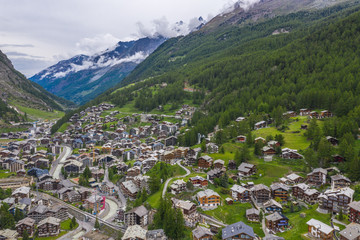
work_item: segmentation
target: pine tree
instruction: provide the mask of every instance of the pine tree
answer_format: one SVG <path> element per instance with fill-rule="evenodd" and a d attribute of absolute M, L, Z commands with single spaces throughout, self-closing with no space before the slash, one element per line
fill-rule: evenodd
<path fill-rule="evenodd" d="M 25 217 L 23 212 L 21 211 L 17 208 L 15 210 L 14 218 L 16 222 L 20 221 L 21 220 Z"/>
<path fill-rule="evenodd" d="M 27 231 L 26 230 L 23 232 L 22 239 L 25 240 L 29 240 L 29 235 Z"/>
<path fill-rule="evenodd" d="M 94 226 L 95 229 L 100 229 L 100 224 L 97 217 L 96 218 Z"/>

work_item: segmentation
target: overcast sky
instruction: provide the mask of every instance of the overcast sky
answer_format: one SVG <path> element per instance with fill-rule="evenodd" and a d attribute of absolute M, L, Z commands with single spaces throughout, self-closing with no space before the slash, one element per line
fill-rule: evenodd
<path fill-rule="evenodd" d="M 196 17 L 202 16 L 206 20 L 216 15 L 237 0 L 116 0 L 61 0 L 57 1 L 45 0 L 0 0 L 0 50 L 7 54 L 17 69 L 28 77 L 61 60 L 66 59 L 78 54 L 91 54 L 105 49 L 112 46 L 121 40 L 127 40 L 139 38 L 147 34 L 152 34 L 160 28 L 171 28 L 171 25 L 181 20 L 188 24 Z"/>

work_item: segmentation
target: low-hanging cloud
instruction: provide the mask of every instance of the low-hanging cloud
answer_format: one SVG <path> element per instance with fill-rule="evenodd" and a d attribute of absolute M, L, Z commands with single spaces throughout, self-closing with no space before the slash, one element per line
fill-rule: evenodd
<path fill-rule="evenodd" d="M 221 11 L 221 14 L 225 14 L 229 13 L 234 10 L 234 9 L 239 7 L 244 9 L 246 11 L 250 8 L 255 4 L 261 1 L 259 0 L 232 0 L 225 4 Z"/>
<path fill-rule="evenodd" d="M 77 52 L 78 54 L 82 54 L 91 55 L 97 53 L 106 49 L 110 46 L 112 46 L 116 44 L 116 43 L 120 41 L 120 39 L 116 37 L 109 33 L 105 33 L 107 34 L 97 35 L 92 38 L 87 37 L 80 40 L 76 43 Z"/>
<path fill-rule="evenodd" d="M 21 48 L 32 48 L 35 46 L 31 44 L 0 44 L 0 48 L 10 47 Z"/>
<path fill-rule="evenodd" d="M 205 23 L 205 21 L 202 17 L 190 19 L 189 24 L 182 21 L 177 22 L 172 24 L 168 21 L 166 17 L 161 17 L 163 18 L 156 19 L 152 21 L 152 25 L 150 27 L 146 27 L 142 22 L 137 22 L 137 34 L 134 34 L 138 37 L 144 37 L 155 38 L 161 36 L 168 38 L 174 37 L 182 35 L 185 35 L 194 30 L 201 24 Z"/>

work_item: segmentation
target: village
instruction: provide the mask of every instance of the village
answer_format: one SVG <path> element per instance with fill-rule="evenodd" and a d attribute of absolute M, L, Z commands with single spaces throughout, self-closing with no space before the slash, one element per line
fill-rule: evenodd
<path fill-rule="evenodd" d="M 205 136 L 198 135 L 198 145 L 191 147 L 178 147 L 178 137 L 184 132 L 196 109 L 185 104 L 171 116 L 156 114 L 135 113 L 129 114 L 116 110 L 112 104 L 102 103 L 73 115 L 61 130 L 51 136 L 50 131 L 53 122 L 37 121 L 28 131 L 1 134 L 0 163 L 0 187 L 5 193 L 1 195 L 3 208 L 16 218 L 21 215 L 14 228 L 0 230 L 0 239 L 14 239 L 30 237 L 37 239 L 48 237 L 52 239 L 112 239 L 114 232 L 119 232 L 123 240 L 168 239 L 164 229 L 151 229 L 161 198 L 171 200 L 172 208 L 181 210 L 184 220 L 186 239 L 325 239 L 360 239 L 360 201 L 355 201 L 356 191 L 355 183 L 342 173 L 339 166 L 346 160 L 339 153 L 332 156 L 332 167 L 310 168 L 308 173 L 303 171 L 307 164 L 302 150 L 291 148 L 273 138 L 266 137 L 260 133 L 271 128 L 272 121 L 257 121 L 253 127 L 254 139 L 249 140 L 249 136 L 239 135 L 230 143 L 219 145 L 213 139 L 215 132 Z M 298 112 L 290 111 L 282 115 L 295 121 L 289 123 L 298 128 L 297 134 L 306 132 L 310 121 L 320 121 L 334 116 L 329 110 L 313 111 L 301 108 Z M 234 155 L 237 149 L 250 142 L 256 146 L 261 146 L 259 156 L 251 153 L 248 161 L 238 161 Z M 337 148 L 341 141 L 327 135 L 326 139 L 333 148 Z M 233 124 L 247 121 L 247 117 L 238 117 Z M 165 176 L 161 172 L 164 167 L 168 171 Z"/>

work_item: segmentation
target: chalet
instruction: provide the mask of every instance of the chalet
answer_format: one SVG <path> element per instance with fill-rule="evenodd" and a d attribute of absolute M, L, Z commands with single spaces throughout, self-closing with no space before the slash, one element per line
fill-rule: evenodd
<path fill-rule="evenodd" d="M 100 212 L 100 208 L 101 204 L 104 204 L 104 197 L 97 195 L 91 195 L 91 196 L 84 200 L 84 205 L 86 209 L 93 210 L 95 212 Z"/>
<path fill-rule="evenodd" d="M 79 202 L 81 201 L 81 195 L 76 190 L 72 190 L 72 191 L 67 192 L 63 194 L 63 199 L 64 201 L 72 203 Z"/>
<path fill-rule="evenodd" d="M 149 213 L 147 209 L 142 205 L 141 206 L 134 208 L 131 210 L 125 213 L 124 218 L 124 224 L 128 226 L 137 225 L 139 225 L 143 227 L 147 226 L 149 222 Z"/>
<path fill-rule="evenodd" d="M 321 110 L 320 116 L 321 118 L 325 118 L 332 117 L 333 116 L 332 112 L 331 112 L 328 110 L 323 110 L 322 112 Z"/>
<path fill-rule="evenodd" d="M 38 223 L 37 230 L 38 228 L 38 236 L 41 237 L 57 236 L 60 232 L 60 221 L 62 220 L 52 217 L 47 217 Z"/>
<path fill-rule="evenodd" d="M 34 234 L 35 228 L 35 220 L 31 218 L 27 217 L 18 222 L 15 227 L 16 227 L 16 230 L 20 236 L 23 236 L 23 234 L 26 230 L 28 234 L 30 236 L 32 236 Z"/>
<path fill-rule="evenodd" d="M 14 190 L 14 191 L 11 195 L 14 199 L 15 197 L 15 203 L 17 203 L 20 199 L 25 198 L 29 198 L 30 194 L 30 187 L 23 186 L 23 187 L 18 188 Z"/>
<path fill-rule="evenodd" d="M 283 116 L 290 118 L 291 117 L 296 117 L 297 113 L 294 111 L 288 111 L 284 113 L 283 112 Z"/>
<path fill-rule="evenodd" d="M 339 140 L 336 138 L 331 136 L 327 136 L 326 138 L 328 142 L 332 144 L 333 146 L 337 146 L 339 144 Z"/>
<path fill-rule="evenodd" d="M 175 146 L 177 143 L 177 137 L 173 136 L 171 136 L 165 139 L 165 146 Z"/>
<path fill-rule="evenodd" d="M 138 176 L 141 172 L 141 171 L 140 167 L 136 166 L 133 167 L 128 169 L 127 172 L 127 178 L 132 178 Z"/>
<path fill-rule="evenodd" d="M 219 148 L 216 144 L 212 143 L 207 143 L 206 145 L 206 149 L 207 153 L 217 153 L 219 149 Z"/>
<path fill-rule="evenodd" d="M 200 216 L 197 211 L 196 209 L 196 205 L 193 203 L 189 201 L 179 200 L 175 198 L 170 199 L 172 200 L 174 207 L 181 210 L 183 214 L 186 225 L 191 227 L 195 225 L 200 220 Z"/>
<path fill-rule="evenodd" d="M 204 187 L 208 186 L 208 180 L 204 178 L 199 176 L 197 176 L 189 178 L 189 182 L 190 180 L 192 184 L 196 187 Z"/>
<path fill-rule="evenodd" d="M 175 156 L 174 151 L 166 151 L 165 150 L 164 155 L 163 157 L 165 162 L 169 164 L 175 159 Z"/>
<path fill-rule="evenodd" d="M 348 217 L 349 215 L 349 221 L 353 223 L 359 223 L 360 225 L 360 201 L 354 201 L 348 204 L 349 208 L 349 212 Z"/>
<path fill-rule="evenodd" d="M 307 222 L 308 228 L 308 236 L 311 238 L 313 238 L 325 240 L 333 240 L 334 228 L 322 222 L 315 219 L 311 219 Z"/>
<path fill-rule="evenodd" d="M 271 147 L 267 146 L 264 146 L 262 149 L 262 154 L 266 156 L 267 155 L 275 155 L 276 153 L 275 149 Z"/>
<path fill-rule="evenodd" d="M 265 139 L 261 137 L 256 137 L 258 138 L 255 138 L 254 142 L 256 143 L 260 141 L 264 143 L 265 145 L 266 141 Z"/>
<path fill-rule="evenodd" d="M 341 163 L 345 161 L 345 158 L 342 156 L 338 154 L 334 154 L 336 155 L 332 155 L 333 161 L 335 163 Z"/>
<path fill-rule="evenodd" d="M 210 229 L 200 226 L 199 226 L 192 230 L 193 240 L 212 240 L 214 235 L 215 234 L 211 232 Z"/>
<path fill-rule="evenodd" d="M 279 142 L 274 140 L 272 140 L 268 142 L 267 145 L 272 148 L 280 147 L 281 146 Z"/>
<path fill-rule="evenodd" d="M 66 172 L 71 173 L 79 173 L 82 166 L 82 163 L 73 160 L 64 165 L 64 168 Z"/>
<path fill-rule="evenodd" d="M 256 130 L 263 128 L 265 128 L 267 125 L 265 121 L 262 121 L 255 123 L 254 128 Z"/>
<path fill-rule="evenodd" d="M 282 213 L 283 210 L 282 205 L 273 199 L 270 199 L 270 200 L 264 203 L 263 204 L 263 208 L 265 209 L 266 213 L 272 213 L 277 212 Z"/>
<path fill-rule="evenodd" d="M 296 151 L 298 150 L 288 149 L 290 148 L 286 148 L 282 149 L 281 157 L 285 159 L 303 159 L 303 156 Z"/>
<path fill-rule="evenodd" d="M 206 189 L 208 190 L 198 192 L 196 196 L 197 196 L 197 200 L 200 206 L 203 207 L 216 207 L 220 205 L 221 204 L 220 199 L 220 195 L 214 191 L 210 189 Z"/>
<path fill-rule="evenodd" d="M 256 237 L 252 228 L 241 221 L 230 225 L 229 225 L 222 229 L 222 238 L 223 240 L 236 239 L 243 239 L 252 240 L 256 239 Z"/>
<path fill-rule="evenodd" d="M 300 116 L 305 116 L 309 115 L 311 111 L 310 110 L 306 108 L 302 108 L 301 110 L 300 108 Z"/>
<path fill-rule="evenodd" d="M 294 173 L 287 175 L 286 178 L 289 182 L 291 184 L 297 184 L 303 181 L 304 179 L 300 176 Z"/>
<path fill-rule="evenodd" d="M 349 188 L 341 188 L 343 189 L 332 190 L 328 190 L 321 194 L 320 194 L 318 198 L 319 202 L 319 208 L 323 210 L 323 211 L 339 213 L 341 209 L 345 215 L 349 212 L 349 203 L 351 203 L 353 199 L 354 191 L 353 189 Z"/>
<path fill-rule="evenodd" d="M 237 136 L 236 140 L 238 140 L 236 141 L 242 143 L 246 142 L 246 136 L 242 135 L 238 135 L 240 136 Z"/>
<path fill-rule="evenodd" d="M 332 176 L 331 177 L 331 188 L 334 189 L 345 188 L 350 186 L 351 182 L 351 180 L 344 176 L 339 174 Z"/>
<path fill-rule="evenodd" d="M 283 201 L 287 201 L 289 192 L 289 187 L 287 185 L 279 183 L 274 183 L 270 185 L 271 193 L 273 198 L 279 198 Z"/>
<path fill-rule="evenodd" d="M 359 240 L 360 238 L 360 224 L 356 223 L 350 223 L 350 224 L 346 226 L 346 228 L 339 232 L 340 238 L 338 239 L 343 240 Z"/>
<path fill-rule="evenodd" d="M 314 119 L 318 119 L 319 117 L 319 113 L 315 111 L 311 111 L 309 114 L 310 117 Z"/>
<path fill-rule="evenodd" d="M 238 168 L 238 175 L 241 176 L 250 176 L 256 173 L 256 165 L 255 165 L 248 163 L 241 163 Z"/>
<path fill-rule="evenodd" d="M 185 189 L 186 191 L 186 184 L 182 179 L 174 181 L 170 186 L 171 192 L 171 193 L 175 195 L 180 193 L 184 191 Z"/>
<path fill-rule="evenodd" d="M 127 196 L 133 199 L 135 199 L 137 194 L 139 191 L 138 187 L 135 185 L 133 181 L 125 181 L 120 184 L 120 187 L 123 193 Z"/>
<path fill-rule="evenodd" d="M 223 173 L 222 169 L 216 168 L 214 169 L 213 169 L 207 172 L 207 179 L 210 180 L 214 180 L 215 178 L 219 178 L 221 177 Z"/>
<path fill-rule="evenodd" d="M 303 183 L 299 183 L 301 184 L 297 184 L 292 187 L 292 195 L 297 198 L 300 199 L 304 199 L 304 194 L 306 190 L 310 188 L 307 184 Z"/>
<path fill-rule="evenodd" d="M 233 199 L 242 202 L 248 202 L 250 199 L 250 191 L 246 188 L 243 187 L 236 184 L 234 184 L 230 190 L 231 190 L 231 194 Z"/>
<path fill-rule="evenodd" d="M 252 194 L 257 203 L 263 203 L 267 201 L 271 198 L 271 190 L 266 185 L 262 184 L 256 184 L 258 185 L 253 185 L 255 186 L 251 188 Z"/>
<path fill-rule="evenodd" d="M 224 166 L 224 162 L 225 164 L 224 160 L 218 159 L 219 160 L 215 160 L 213 164 L 214 166 L 214 168 L 222 169 Z"/>
<path fill-rule="evenodd" d="M 307 174 L 307 178 L 308 184 L 313 185 L 319 186 L 325 184 L 326 184 L 326 182 L 327 170 L 322 168 L 315 168 L 311 173 Z"/>
<path fill-rule="evenodd" d="M 210 168 L 212 165 L 213 160 L 210 156 L 206 155 L 202 156 L 198 159 L 198 164 L 199 168 L 204 169 Z"/>
<path fill-rule="evenodd" d="M 277 212 L 274 213 L 265 217 L 265 223 L 267 228 L 275 233 L 286 229 L 288 225 L 288 218 L 285 216 Z"/>
<path fill-rule="evenodd" d="M 250 208 L 252 209 L 247 209 L 246 212 L 246 216 L 248 221 L 253 222 L 259 222 L 260 220 L 260 212 L 259 210 L 255 208 Z"/>
<path fill-rule="evenodd" d="M 304 194 L 304 198 L 303 198 L 306 203 L 311 204 L 315 204 L 317 202 L 318 198 L 318 196 L 321 194 L 315 189 L 308 189 L 306 190 L 305 190 Z"/>

